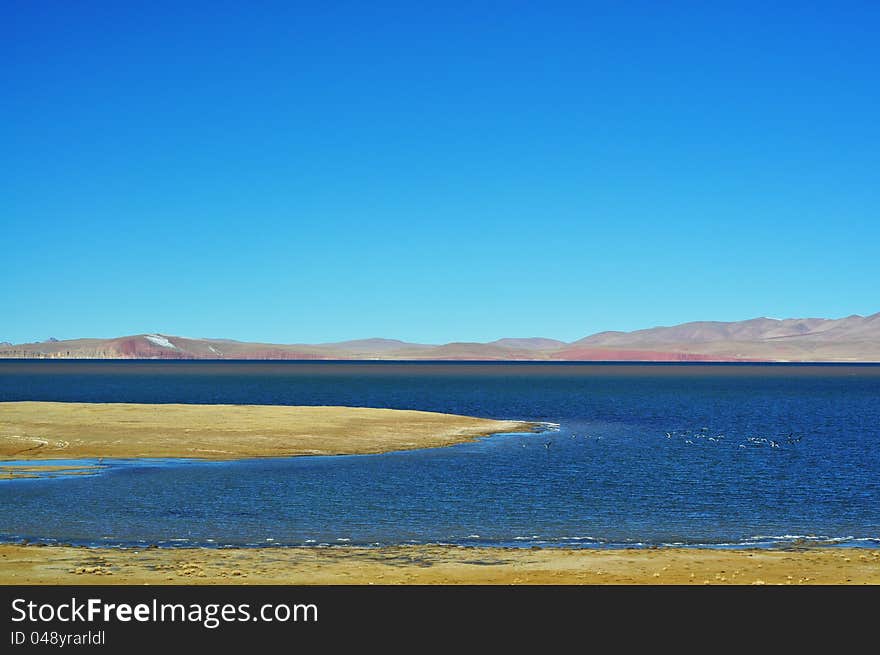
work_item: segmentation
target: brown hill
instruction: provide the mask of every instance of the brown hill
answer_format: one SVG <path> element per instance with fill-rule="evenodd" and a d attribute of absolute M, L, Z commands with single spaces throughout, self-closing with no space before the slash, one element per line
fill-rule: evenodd
<path fill-rule="evenodd" d="M 694 322 L 668 327 L 664 326 L 630 332 L 602 332 L 574 342 L 557 353 L 557 357 L 576 360 L 590 358 L 599 353 L 635 351 L 639 359 L 661 361 L 674 354 L 684 358 L 697 357 L 717 360 L 800 361 L 880 361 L 880 313 L 866 317 L 855 315 L 839 319 L 811 318 L 781 319 L 760 318 L 736 322 Z M 632 359 L 627 355 L 621 359 Z"/>
<path fill-rule="evenodd" d="M 243 342 L 224 339 L 196 339 L 153 333 L 106 339 L 83 339 L 17 344 L 0 343 L 0 358 L 185 359 L 237 359 L 460 360 L 617 361 L 880 361 L 880 312 L 866 317 L 855 315 L 839 319 L 812 318 L 774 319 L 765 317 L 735 322 L 696 322 L 625 332 L 600 332 L 571 343 L 541 337 L 500 339 L 489 343 L 465 342 L 431 345 L 376 338 L 321 344 L 276 344 Z"/>
<path fill-rule="evenodd" d="M 567 345 L 565 342 L 553 339 L 536 337 L 530 338 L 504 338 L 491 342 L 486 345 L 491 345 L 518 350 L 550 351 L 561 349 Z"/>

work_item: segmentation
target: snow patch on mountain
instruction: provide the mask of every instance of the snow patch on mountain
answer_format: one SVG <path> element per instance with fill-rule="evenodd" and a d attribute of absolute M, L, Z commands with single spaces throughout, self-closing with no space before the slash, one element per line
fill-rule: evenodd
<path fill-rule="evenodd" d="M 166 338 L 160 335 L 145 335 L 145 338 L 156 345 L 163 347 L 173 349 L 177 347 Z"/>

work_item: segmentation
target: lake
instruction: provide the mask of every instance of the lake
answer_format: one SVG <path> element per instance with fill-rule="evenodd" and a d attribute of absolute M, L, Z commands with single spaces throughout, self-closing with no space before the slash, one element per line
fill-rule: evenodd
<path fill-rule="evenodd" d="M 547 423 L 544 433 L 497 435 L 452 447 L 371 455 L 244 460 L 233 462 L 162 460 L 117 460 L 96 475 L 0 480 L 0 540 L 97 545 L 232 546 L 437 543 L 549 547 L 690 546 L 733 547 L 828 543 L 880 548 L 880 365 L 389 362 L 245 362 L 0 360 L 0 401 L 25 400 L 100 402 L 345 405 L 424 410 Z"/>

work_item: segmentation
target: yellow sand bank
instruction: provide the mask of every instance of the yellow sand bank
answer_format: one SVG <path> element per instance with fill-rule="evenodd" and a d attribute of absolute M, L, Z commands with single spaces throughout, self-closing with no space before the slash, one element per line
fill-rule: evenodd
<path fill-rule="evenodd" d="M 419 411 L 345 407 L 258 406 L 254 405 L 112 404 L 36 402 L 0 402 L 0 459 L 37 459 L 103 457 L 177 457 L 219 459 L 280 456 L 378 453 L 387 451 L 446 446 L 494 433 L 531 430 L 532 424 L 516 421 L 503 421 Z"/>
<path fill-rule="evenodd" d="M 94 549 L 60 546 L 0 545 L 0 584 L 470 584 L 735 584 L 739 585 L 880 584 L 880 551 L 860 549 L 812 549 L 800 551 L 669 549 L 647 550 L 541 550 L 431 546 L 390 547 L 377 549 L 345 548 L 178 549 Z"/>

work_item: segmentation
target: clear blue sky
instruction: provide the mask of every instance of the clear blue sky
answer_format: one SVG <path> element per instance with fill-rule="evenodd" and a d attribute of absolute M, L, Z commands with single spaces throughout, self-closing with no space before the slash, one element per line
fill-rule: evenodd
<path fill-rule="evenodd" d="M 539 335 L 571 340 L 602 329 L 633 329 L 700 319 L 736 320 L 760 316 L 839 316 L 880 311 L 880 2 L 528 2 L 277 2 L 4 2 L 0 22 L 0 171 L 0 340 L 23 341 L 150 332 L 284 342 L 320 342 L 372 336 L 431 342 Z"/>

